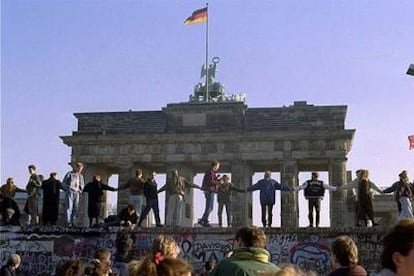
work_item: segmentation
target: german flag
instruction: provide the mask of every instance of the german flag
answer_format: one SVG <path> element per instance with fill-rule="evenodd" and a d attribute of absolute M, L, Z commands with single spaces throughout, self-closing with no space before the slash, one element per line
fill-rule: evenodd
<path fill-rule="evenodd" d="M 201 9 L 199 9 L 193 12 L 191 16 L 186 19 L 184 23 L 185 25 L 189 25 L 197 23 L 202 23 L 207 21 L 208 12 L 207 11 L 207 7 Z"/>

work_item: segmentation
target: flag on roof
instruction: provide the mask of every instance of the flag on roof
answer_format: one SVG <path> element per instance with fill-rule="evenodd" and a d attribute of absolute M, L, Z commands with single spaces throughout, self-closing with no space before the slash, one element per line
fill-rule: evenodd
<path fill-rule="evenodd" d="M 409 137 L 408 135 L 409 145 L 409 150 L 414 149 L 414 135 L 410 135 Z"/>
<path fill-rule="evenodd" d="M 205 8 L 199 9 L 193 12 L 191 16 L 186 19 L 184 23 L 185 25 L 189 25 L 197 23 L 202 23 L 207 21 L 208 12 L 206 6 Z"/>

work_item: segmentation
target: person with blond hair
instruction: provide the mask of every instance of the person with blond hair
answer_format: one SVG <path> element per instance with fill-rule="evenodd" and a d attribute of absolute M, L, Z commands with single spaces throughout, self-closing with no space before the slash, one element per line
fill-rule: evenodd
<path fill-rule="evenodd" d="M 18 192 L 26 193 L 26 190 L 18 187 L 14 184 L 14 180 L 12 177 L 8 177 L 6 181 L 6 184 L 3 184 L 0 188 L 0 192 L 5 196 L 9 196 L 7 197 L 14 198 L 17 191 Z"/>
<path fill-rule="evenodd" d="M 382 270 L 376 275 L 381 276 L 393 276 L 391 275 L 403 276 L 414 275 L 414 219 L 410 218 L 401 219 L 383 239 L 383 250 L 381 260 Z"/>
<path fill-rule="evenodd" d="M 352 238 L 346 235 L 341 235 L 335 239 L 332 243 L 331 248 L 332 251 L 331 264 L 333 271 L 328 274 L 328 276 L 364 276 L 368 275 L 366 270 L 358 264 L 358 249 L 355 243 Z"/>
<path fill-rule="evenodd" d="M 65 191 L 66 209 L 67 207 L 66 216 L 67 214 L 66 221 L 68 226 L 70 227 L 74 226 L 74 222 L 77 216 L 79 207 L 80 195 L 84 187 L 85 183 L 84 178 L 82 172 L 84 167 L 82 162 L 76 162 L 74 165 L 73 170 L 67 173 L 62 181 L 62 184 Z"/>
<path fill-rule="evenodd" d="M 349 189 L 356 189 L 357 207 L 357 222 L 356 226 L 361 227 L 361 221 L 365 222 L 365 226 L 368 226 L 368 218 L 374 227 L 379 224 L 374 220 L 373 199 L 373 192 L 375 191 L 381 194 L 384 192 L 369 179 L 369 170 L 362 169 L 358 171 L 357 178 L 351 182 L 345 185 L 338 187 L 338 190 Z"/>
<path fill-rule="evenodd" d="M 109 276 L 113 275 L 111 265 L 112 265 L 111 260 L 111 253 L 109 249 L 107 248 L 100 248 L 96 250 L 94 258 L 92 261 L 93 267 L 93 271 L 91 275 L 92 276 Z"/>
<path fill-rule="evenodd" d="M 143 260 L 138 272 L 136 275 L 158 275 L 157 272 L 159 268 L 158 266 L 164 259 L 168 258 L 173 259 L 177 258 L 180 253 L 180 249 L 178 244 L 176 242 L 171 236 L 167 235 L 159 235 L 154 241 L 152 246 L 151 251 Z M 171 275 L 182 275 L 180 274 L 168 274 Z M 164 275 L 163 273 L 159 275 Z"/>

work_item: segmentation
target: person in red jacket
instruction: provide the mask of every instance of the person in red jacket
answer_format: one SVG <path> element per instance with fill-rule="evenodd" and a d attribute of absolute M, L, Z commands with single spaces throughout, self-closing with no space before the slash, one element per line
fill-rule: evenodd
<path fill-rule="evenodd" d="M 202 184 L 201 189 L 204 193 L 206 200 L 205 209 L 203 215 L 201 219 L 199 219 L 199 224 L 206 227 L 210 226 L 208 218 L 214 207 L 214 194 L 216 193 L 217 189 L 220 184 L 220 180 L 217 173 L 220 166 L 220 162 L 216 160 L 212 162 L 211 166 L 205 173 Z"/>

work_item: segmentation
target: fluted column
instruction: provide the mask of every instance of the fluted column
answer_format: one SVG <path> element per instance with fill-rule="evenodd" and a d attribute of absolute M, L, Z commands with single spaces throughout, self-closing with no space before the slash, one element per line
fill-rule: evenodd
<path fill-rule="evenodd" d="M 289 192 L 281 192 L 281 228 L 298 228 L 299 224 L 299 220 L 298 203 L 297 193 Z M 296 161 L 289 160 L 285 161 L 281 164 L 281 183 L 289 186 L 293 188 L 293 187 L 298 185 L 298 169 Z"/>
<path fill-rule="evenodd" d="M 252 225 L 252 197 L 251 193 L 242 193 L 234 192 L 232 199 L 233 226 L 235 228 L 248 225 Z M 236 161 L 231 166 L 231 179 L 233 183 L 242 189 L 246 189 L 252 185 L 252 177 L 253 173 L 251 168 L 247 162 L 243 161 Z"/>
<path fill-rule="evenodd" d="M 347 206 L 347 202 L 346 191 L 336 191 L 334 192 L 330 192 L 330 211 L 331 227 L 341 227 L 354 225 L 354 214 L 348 210 Z M 329 161 L 329 184 L 335 186 L 341 186 L 345 184 L 347 175 L 346 170 L 346 159 L 335 159 Z"/>
<path fill-rule="evenodd" d="M 131 164 L 131 165 L 122 166 L 118 167 L 118 187 L 127 183 L 127 181 L 135 176 L 135 171 L 137 168 Z M 124 208 L 128 205 L 129 195 L 129 189 L 127 189 L 118 192 L 117 211 L 118 212 Z"/>

